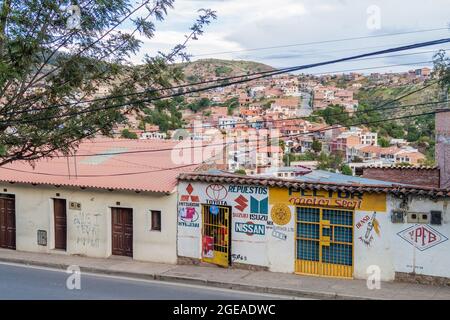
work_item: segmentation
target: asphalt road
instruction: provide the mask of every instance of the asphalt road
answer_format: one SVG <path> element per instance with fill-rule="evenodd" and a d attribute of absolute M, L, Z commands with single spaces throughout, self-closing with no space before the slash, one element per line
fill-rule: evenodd
<path fill-rule="evenodd" d="M 310 101 L 312 97 L 310 93 L 306 92 L 302 92 L 302 96 L 301 105 L 299 109 L 299 116 L 302 117 L 306 117 L 311 115 L 313 111 L 313 110 L 309 105 Z"/>
<path fill-rule="evenodd" d="M 131 279 L 127 278 L 82 273 L 80 279 L 81 289 L 67 290 L 66 281 L 70 275 L 63 270 L 0 263 L 0 299 L 15 299 L 26 300 L 33 299 L 46 300 L 105 299 L 162 300 L 166 299 L 177 300 L 237 300 L 282 299 L 283 297 L 270 295 L 256 294 L 237 291 L 163 282 Z"/>

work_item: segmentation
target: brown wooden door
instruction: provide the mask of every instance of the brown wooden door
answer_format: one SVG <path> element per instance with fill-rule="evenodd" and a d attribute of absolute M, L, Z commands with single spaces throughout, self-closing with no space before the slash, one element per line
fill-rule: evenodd
<path fill-rule="evenodd" d="M 16 249 L 16 232 L 15 209 L 15 200 L 7 198 L 0 198 L 0 247 L 8 249 Z"/>
<path fill-rule="evenodd" d="M 67 246 L 67 224 L 66 203 L 66 199 L 54 199 L 54 210 L 55 244 L 55 249 L 66 250 Z"/>
<path fill-rule="evenodd" d="M 122 208 L 112 208 L 112 255 L 128 256 L 133 257 L 133 214 L 132 209 Z"/>

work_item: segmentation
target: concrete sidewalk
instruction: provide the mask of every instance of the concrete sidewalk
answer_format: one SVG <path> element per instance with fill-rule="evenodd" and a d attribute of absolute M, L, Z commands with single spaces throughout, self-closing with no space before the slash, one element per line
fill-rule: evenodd
<path fill-rule="evenodd" d="M 40 253 L 32 253 L 0 249 L 0 262 L 7 262 L 64 269 L 71 265 L 78 265 L 82 271 L 87 272 L 113 275 L 144 279 L 176 282 L 255 292 L 321 299 L 450 299 L 450 288 L 397 282 L 382 282 L 380 290 L 368 290 L 365 280 L 347 280 L 302 276 L 290 274 L 234 269 L 225 269 L 213 266 L 173 265 L 133 261 L 127 258 L 117 257 L 102 259 L 73 256 L 57 253 L 50 254 Z"/>

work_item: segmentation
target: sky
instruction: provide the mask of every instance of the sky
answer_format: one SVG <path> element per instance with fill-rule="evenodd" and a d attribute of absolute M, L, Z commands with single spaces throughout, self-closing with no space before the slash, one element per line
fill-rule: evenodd
<path fill-rule="evenodd" d="M 167 19 L 162 22 L 156 22 L 156 33 L 154 38 L 150 39 L 141 38 L 144 42 L 139 53 L 131 58 L 132 63 L 140 63 L 144 54 L 155 55 L 159 50 L 168 51 L 176 44 L 182 42 L 190 27 L 198 15 L 197 11 L 202 8 L 208 8 L 216 11 L 218 18 L 205 28 L 205 33 L 198 40 L 189 42 L 187 52 L 193 55 L 192 60 L 211 58 L 258 61 L 277 68 L 301 65 L 335 59 L 378 50 L 415 43 L 450 37 L 450 0 L 314 0 L 175 0 L 174 9 L 169 10 Z M 450 43 L 438 46 L 418 49 L 407 52 L 415 54 L 406 55 L 399 53 L 394 56 L 348 62 L 306 70 L 311 74 L 351 72 L 398 72 L 429 65 L 434 53 L 441 49 L 450 49 Z M 133 26 L 125 24 L 122 28 L 126 30 Z M 342 39 L 367 37 L 362 39 L 342 40 Z M 404 32 L 422 31 L 421 32 L 404 34 Z M 442 29 L 424 32 L 431 29 Z M 269 47 L 279 48 L 262 49 Z"/>

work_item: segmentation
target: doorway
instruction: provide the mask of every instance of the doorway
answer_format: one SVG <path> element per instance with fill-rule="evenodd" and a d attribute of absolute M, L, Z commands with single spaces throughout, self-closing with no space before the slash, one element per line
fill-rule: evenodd
<path fill-rule="evenodd" d="M 126 208 L 112 208 L 112 253 L 113 255 L 133 257 L 133 213 L 132 209 Z"/>

